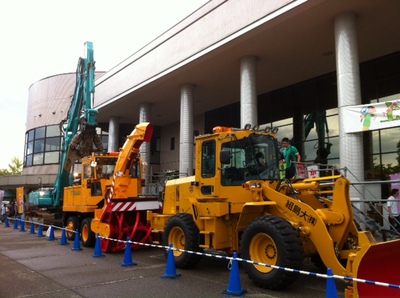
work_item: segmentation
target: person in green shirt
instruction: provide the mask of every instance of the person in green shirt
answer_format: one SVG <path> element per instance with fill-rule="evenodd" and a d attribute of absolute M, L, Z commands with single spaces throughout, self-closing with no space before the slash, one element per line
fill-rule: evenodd
<path fill-rule="evenodd" d="M 284 147 L 283 154 L 284 160 L 286 164 L 285 178 L 286 178 L 290 179 L 294 177 L 296 173 L 295 166 L 296 165 L 292 163 L 292 161 L 296 162 L 300 162 L 301 161 L 301 157 L 296 147 L 290 145 L 290 140 L 286 137 L 282 139 L 282 146 Z"/>

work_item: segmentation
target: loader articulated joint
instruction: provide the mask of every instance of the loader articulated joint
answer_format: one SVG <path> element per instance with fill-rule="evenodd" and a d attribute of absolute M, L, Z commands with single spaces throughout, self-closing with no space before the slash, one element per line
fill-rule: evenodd
<path fill-rule="evenodd" d="M 300 226 L 298 229 L 299 233 L 303 236 L 308 236 L 310 233 L 310 229 L 311 228 L 307 227 Z"/>

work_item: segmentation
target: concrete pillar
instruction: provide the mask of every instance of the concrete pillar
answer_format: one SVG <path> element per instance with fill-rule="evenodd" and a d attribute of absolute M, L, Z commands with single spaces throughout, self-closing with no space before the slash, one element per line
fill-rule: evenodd
<path fill-rule="evenodd" d="M 193 130 L 193 112 L 194 90 L 194 85 L 190 84 L 185 84 L 181 86 L 181 90 L 180 97 L 181 95 L 180 118 L 180 149 L 179 168 L 179 172 L 181 176 L 189 176 L 193 175 L 193 145 L 194 141 Z"/>
<path fill-rule="evenodd" d="M 118 152 L 119 150 L 119 118 L 117 117 L 111 117 L 109 120 L 109 127 L 108 146 L 108 151 L 111 152 Z"/>
<path fill-rule="evenodd" d="M 358 48 L 356 30 L 356 17 L 353 12 L 343 13 L 335 17 L 334 21 L 335 35 L 336 61 L 339 120 L 340 154 L 340 163 L 341 167 L 347 167 L 351 173 L 346 176 L 352 181 L 364 181 L 363 151 L 363 143 L 362 132 L 358 133 L 344 133 L 344 127 L 346 124 L 344 121 L 343 108 L 347 106 L 361 104 L 360 75 L 359 68 Z M 363 195 L 363 190 L 360 190 L 361 194 L 352 187 L 350 189 L 350 196 L 353 198 L 358 198 Z"/>
<path fill-rule="evenodd" d="M 241 59 L 240 64 L 240 96 L 241 128 L 243 128 L 246 124 L 250 124 L 253 126 L 258 124 L 257 109 L 257 96 L 256 75 L 256 71 L 257 57 L 253 56 L 246 56 Z"/>
<path fill-rule="evenodd" d="M 144 194 L 150 194 L 151 192 L 150 188 L 151 180 L 151 169 L 150 164 L 151 150 L 150 143 L 145 142 L 144 141 L 140 147 L 140 156 L 142 160 L 144 163 L 145 186 L 142 190 Z M 139 108 L 139 123 L 147 122 L 151 122 L 150 121 L 151 103 L 142 103 Z"/>

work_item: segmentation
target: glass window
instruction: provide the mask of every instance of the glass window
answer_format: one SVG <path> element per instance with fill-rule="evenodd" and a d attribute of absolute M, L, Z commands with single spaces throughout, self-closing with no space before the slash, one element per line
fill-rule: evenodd
<path fill-rule="evenodd" d="M 31 141 L 33 141 L 33 139 L 35 135 L 35 132 L 32 128 L 32 130 L 28 132 L 28 142 Z"/>
<path fill-rule="evenodd" d="M 45 127 L 39 127 L 41 128 L 36 128 L 35 131 L 35 139 L 37 139 L 44 138 L 45 136 Z"/>
<path fill-rule="evenodd" d="M 53 151 L 60 150 L 60 146 L 61 138 L 59 137 L 51 137 L 53 138 L 48 138 L 46 139 L 46 143 L 45 150 L 48 151 Z"/>
<path fill-rule="evenodd" d="M 278 133 L 280 137 L 281 135 L 281 139 L 277 139 L 279 143 L 283 137 L 287 137 L 290 139 L 292 138 L 293 134 L 293 118 L 289 118 L 283 120 L 277 121 L 272 124 L 273 127 L 277 127 L 279 128 L 279 132 Z"/>
<path fill-rule="evenodd" d="M 371 145 L 373 149 L 373 153 L 379 153 L 380 151 L 380 132 L 379 130 L 375 130 L 370 132 L 372 135 Z M 366 145 L 365 143 L 364 145 Z"/>
<path fill-rule="evenodd" d="M 278 163 L 279 154 L 275 139 L 270 136 L 256 134 L 252 134 L 247 137 L 239 140 L 235 140 L 223 144 L 221 151 L 222 185 L 227 186 L 241 186 L 246 180 L 257 180 L 278 179 L 279 174 Z"/>
<path fill-rule="evenodd" d="M 33 157 L 31 153 L 29 156 L 28 154 L 26 158 L 26 162 L 25 166 L 29 167 L 32 166 L 32 159 Z"/>
<path fill-rule="evenodd" d="M 43 153 L 37 153 L 39 154 L 34 154 L 33 157 L 33 165 L 42 165 L 43 163 L 44 156 Z"/>
<path fill-rule="evenodd" d="M 27 153 L 26 151 L 27 155 L 28 155 L 33 153 L 33 141 L 29 141 L 31 142 L 28 142 L 27 147 Z"/>
<path fill-rule="evenodd" d="M 45 147 L 45 139 L 36 139 L 34 142 L 34 153 L 36 153 L 43 152 Z"/>
<path fill-rule="evenodd" d="M 329 136 L 338 136 L 339 134 L 339 118 L 337 113 L 334 115 L 327 116 L 327 126 L 329 130 L 329 132 L 328 130 Z"/>
<path fill-rule="evenodd" d="M 45 154 L 45 158 L 44 163 L 47 164 L 51 164 L 58 163 L 59 161 L 59 151 L 54 151 L 56 152 L 46 152 Z"/>
<path fill-rule="evenodd" d="M 84 179 L 87 180 L 87 179 L 92 178 L 93 173 L 92 170 L 91 166 L 89 165 L 85 165 L 84 168 Z"/>
<path fill-rule="evenodd" d="M 381 143 L 382 153 L 389 152 L 393 152 L 397 151 L 397 145 L 400 139 L 400 135 L 398 126 L 395 128 L 388 129 L 382 130 L 380 131 L 381 137 Z"/>
<path fill-rule="evenodd" d="M 101 138 L 103 145 L 104 150 L 108 151 L 108 136 L 102 135 Z"/>
<path fill-rule="evenodd" d="M 61 132 L 60 134 L 60 129 L 59 125 L 54 125 L 52 126 L 48 126 L 47 129 L 46 136 L 47 138 L 52 137 L 60 136 Z"/>
<path fill-rule="evenodd" d="M 212 141 L 207 141 L 203 142 L 202 147 L 202 177 L 205 178 L 210 178 L 215 176 L 215 155 L 216 145 L 214 140 L 210 140 Z"/>

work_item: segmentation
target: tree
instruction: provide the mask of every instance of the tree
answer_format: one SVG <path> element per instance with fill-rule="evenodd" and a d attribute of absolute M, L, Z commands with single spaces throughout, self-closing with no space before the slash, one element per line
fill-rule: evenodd
<path fill-rule="evenodd" d="M 13 157 L 11 161 L 12 162 L 8 164 L 8 169 L 0 169 L 0 175 L 18 175 L 22 173 L 23 164 L 21 160 L 16 157 Z"/>

